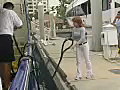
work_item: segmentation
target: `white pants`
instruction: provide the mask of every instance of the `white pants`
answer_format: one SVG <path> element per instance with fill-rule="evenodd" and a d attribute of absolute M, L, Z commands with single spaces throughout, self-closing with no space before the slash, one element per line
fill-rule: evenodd
<path fill-rule="evenodd" d="M 89 58 L 89 46 L 87 42 L 86 44 L 80 45 L 77 44 L 76 47 L 76 53 L 77 67 L 77 76 L 75 77 L 82 77 L 82 73 L 81 69 L 82 65 L 82 61 L 83 57 L 84 57 L 86 65 L 87 71 L 87 77 L 91 76 L 92 75 L 93 75 L 91 62 Z"/>

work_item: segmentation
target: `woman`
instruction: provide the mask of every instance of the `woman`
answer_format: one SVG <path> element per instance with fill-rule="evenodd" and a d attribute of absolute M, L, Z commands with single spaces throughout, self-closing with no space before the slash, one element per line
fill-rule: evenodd
<path fill-rule="evenodd" d="M 87 75 L 86 79 L 93 79 L 94 76 L 93 75 L 91 62 L 89 58 L 89 48 L 86 36 L 86 33 L 84 25 L 81 18 L 79 17 L 75 17 L 72 19 L 74 27 L 72 35 L 73 39 L 76 40 L 76 52 L 77 66 L 77 74 L 75 80 L 79 80 L 82 79 L 81 65 L 82 63 L 81 64 L 82 61 L 83 56 L 84 57 L 86 65 L 87 71 Z"/>

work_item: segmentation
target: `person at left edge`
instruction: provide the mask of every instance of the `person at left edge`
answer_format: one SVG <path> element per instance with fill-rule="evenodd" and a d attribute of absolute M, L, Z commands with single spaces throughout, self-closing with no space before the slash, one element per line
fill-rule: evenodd
<path fill-rule="evenodd" d="M 2 85 L 4 85 L 4 89 L 6 90 L 8 89 L 10 85 L 11 73 L 11 68 L 10 63 L 12 63 L 12 61 L 15 61 L 13 46 L 13 42 L 12 37 L 15 29 L 21 28 L 23 24 L 21 20 L 18 16 L 13 10 L 14 8 L 14 4 L 11 3 L 11 2 L 8 2 L 4 3 L 3 7 L 0 7 L 0 43 L 1 41 L 0 46 L 0 75 L 2 79 Z"/>

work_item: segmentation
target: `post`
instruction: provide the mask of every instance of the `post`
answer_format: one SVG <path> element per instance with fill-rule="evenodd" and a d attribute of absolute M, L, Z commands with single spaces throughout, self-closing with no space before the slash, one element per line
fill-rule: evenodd
<path fill-rule="evenodd" d="M 92 40 L 93 44 L 92 47 L 93 45 L 92 50 L 95 51 L 101 51 L 102 49 L 101 43 L 101 39 L 102 25 L 102 0 L 91 0 L 91 6 L 92 20 L 92 32 L 93 36 Z"/>
<path fill-rule="evenodd" d="M 40 35 L 40 39 L 44 39 L 43 40 L 45 39 L 44 32 L 44 17 L 43 4 L 40 2 L 39 1 L 38 8 L 38 15 L 39 23 Z"/>
<path fill-rule="evenodd" d="M 56 33 L 55 26 L 55 22 L 53 13 L 51 13 L 50 16 L 50 30 L 51 30 L 50 34 L 50 38 L 56 38 Z"/>

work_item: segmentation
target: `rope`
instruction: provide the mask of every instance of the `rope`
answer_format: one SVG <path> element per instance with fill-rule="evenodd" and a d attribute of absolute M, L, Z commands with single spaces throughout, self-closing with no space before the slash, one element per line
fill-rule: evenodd
<path fill-rule="evenodd" d="M 62 45 L 61 52 L 60 60 L 59 61 L 57 65 L 54 73 L 52 77 L 53 79 L 54 77 L 55 76 L 59 66 L 62 60 L 63 56 L 63 55 L 66 51 L 72 47 L 73 43 L 73 39 L 71 38 L 67 38 L 69 39 L 65 39 Z M 64 48 L 65 43 L 69 40 L 72 41 L 71 45 L 69 46 L 65 49 Z"/>

